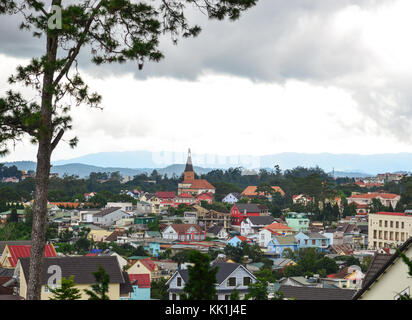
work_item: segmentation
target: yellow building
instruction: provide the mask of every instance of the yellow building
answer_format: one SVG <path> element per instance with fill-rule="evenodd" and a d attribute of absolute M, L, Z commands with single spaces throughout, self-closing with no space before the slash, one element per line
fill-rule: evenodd
<path fill-rule="evenodd" d="M 392 212 L 377 212 L 379 213 L 369 214 L 368 219 L 369 219 L 368 234 L 368 247 L 371 249 L 388 248 L 399 245 L 405 242 L 408 238 L 412 236 L 412 215 L 404 213 Z"/>
<path fill-rule="evenodd" d="M 65 257 L 45 258 L 42 276 L 41 300 L 49 300 L 53 295 L 49 290 L 47 284 L 51 287 L 59 285 L 62 276 L 67 279 L 73 275 L 76 286 L 80 291 L 81 295 L 81 300 L 88 300 L 89 296 L 85 293 L 85 289 L 91 290 L 91 285 L 95 283 L 95 278 L 93 273 L 97 271 L 100 265 L 109 275 L 110 279 L 109 290 L 107 294 L 110 300 L 120 300 L 120 298 L 128 298 L 133 290 L 126 272 L 122 272 L 115 256 L 103 256 L 89 257 L 83 256 L 81 257 Z M 30 258 L 23 258 L 19 260 L 17 267 L 19 276 L 19 295 L 25 299 L 27 294 L 27 282 L 29 275 L 29 266 Z"/>
<path fill-rule="evenodd" d="M 87 237 L 89 240 L 93 240 L 95 242 L 101 242 L 105 241 L 107 237 L 111 235 L 114 232 L 103 229 L 92 229 L 89 233 Z"/>
<path fill-rule="evenodd" d="M 150 278 L 150 281 L 157 279 L 162 278 L 161 270 L 159 268 L 150 258 L 145 258 L 147 259 L 141 259 L 136 261 L 127 271 L 128 274 L 149 274 Z"/>

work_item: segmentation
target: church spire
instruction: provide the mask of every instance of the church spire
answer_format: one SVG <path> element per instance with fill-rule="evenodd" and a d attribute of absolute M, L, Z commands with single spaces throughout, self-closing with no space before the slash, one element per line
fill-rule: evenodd
<path fill-rule="evenodd" d="M 188 156 L 186 165 L 184 173 L 184 181 L 192 181 L 195 179 L 193 167 L 191 155 L 191 151 L 189 147 L 188 154 Z"/>
<path fill-rule="evenodd" d="M 188 153 L 187 164 L 186 162 L 185 172 L 193 172 L 193 168 L 191 156 L 191 151 L 189 147 Z"/>

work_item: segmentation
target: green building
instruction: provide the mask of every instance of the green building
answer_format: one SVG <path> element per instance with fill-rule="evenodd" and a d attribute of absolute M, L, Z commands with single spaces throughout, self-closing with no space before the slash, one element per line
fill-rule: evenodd
<path fill-rule="evenodd" d="M 309 221 L 308 215 L 307 213 L 303 213 L 289 212 L 286 216 L 286 221 L 287 225 L 295 231 L 297 232 L 306 231 L 309 229 L 310 219 Z"/>

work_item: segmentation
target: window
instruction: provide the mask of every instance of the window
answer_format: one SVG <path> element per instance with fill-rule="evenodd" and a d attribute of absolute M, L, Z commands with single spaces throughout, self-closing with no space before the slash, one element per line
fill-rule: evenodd
<path fill-rule="evenodd" d="M 236 286 L 236 278 L 234 277 L 230 277 L 227 282 L 227 286 L 232 287 L 232 286 Z"/>
<path fill-rule="evenodd" d="M 178 287 L 182 286 L 182 278 L 181 277 L 177 277 L 177 285 Z"/>
<path fill-rule="evenodd" d="M 379 227 L 382 227 L 382 220 L 379 220 Z"/>
<path fill-rule="evenodd" d="M 403 230 L 404 226 L 404 222 L 401 222 L 401 227 Z"/>
<path fill-rule="evenodd" d="M 249 277 L 244 277 L 243 280 L 243 285 L 246 286 L 250 284 L 251 282 L 251 278 Z"/>
<path fill-rule="evenodd" d="M 315 245 L 316 244 L 316 240 L 312 240 L 312 245 Z"/>
<path fill-rule="evenodd" d="M 230 295 L 225 295 L 225 300 L 230 300 Z"/>
<path fill-rule="evenodd" d="M 390 221 L 390 228 L 393 228 L 393 221 Z"/>
<path fill-rule="evenodd" d="M 385 228 L 388 227 L 388 221 L 385 221 L 384 226 L 385 224 Z"/>
<path fill-rule="evenodd" d="M 172 300 L 177 300 L 177 296 L 174 292 L 172 295 Z"/>
<path fill-rule="evenodd" d="M 396 228 L 399 228 L 399 223 L 400 222 L 396 221 Z"/>

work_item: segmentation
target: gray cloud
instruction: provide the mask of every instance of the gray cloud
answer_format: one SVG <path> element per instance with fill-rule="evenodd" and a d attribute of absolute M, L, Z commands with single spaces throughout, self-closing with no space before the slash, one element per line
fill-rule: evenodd
<path fill-rule="evenodd" d="M 411 142 L 412 95 L 409 88 L 412 76 L 387 75 L 384 84 L 374 85 L 369 83 L 368 72 L 372 65 L 377 64 L 374 53 L 362 43 L 361 37 L 354 31 L 343 36 L 335 34 L 333 28 L 334 15 L 341 10 L 351 6 L 369 9 L 375 9 L 394 1 L 391 0 L 260 0 L 257 5 L 235 22 L 208 21 L 206 17 L 196 12 L 189 12 L 190 21 L 201 25 L 203 29 L 199 37 L 192 39 L 182 39 L 177 46 L 172 45 L 169 38 L 163 39 L 161 46 L 166 58 L 159 63 L 146 63 L 143 71 L 138 71 L 136 64 L 113 65 L 96 67 L 89 62 L 88 50 L 84 50 L 80 58 L 80 66 L 96 77 L 103 78 L 109 75 L 133 72 L 137 79 L 161 76 L 193 80 L 207 71 L 245 77 L 254 81 L 275 82 L 282 83 L 291 79 L 301 80 L 319 85 L 335 85 L 351 91 L 365 118 L 374 121 L 377 125 L 376 130 L 382 134 L 390 134 L 405 142 Z M 29 33 L 17 31 L 18 24 L 15 17 L 0 17 L 0 52 L 13 56 L 28 57 L 41 55 L 44 47 L 44 40 L 33 39 Z M 366 131 L 361 118 L 357 129 Z M 365 81 L 353 81 L 363 77 Z"/>

